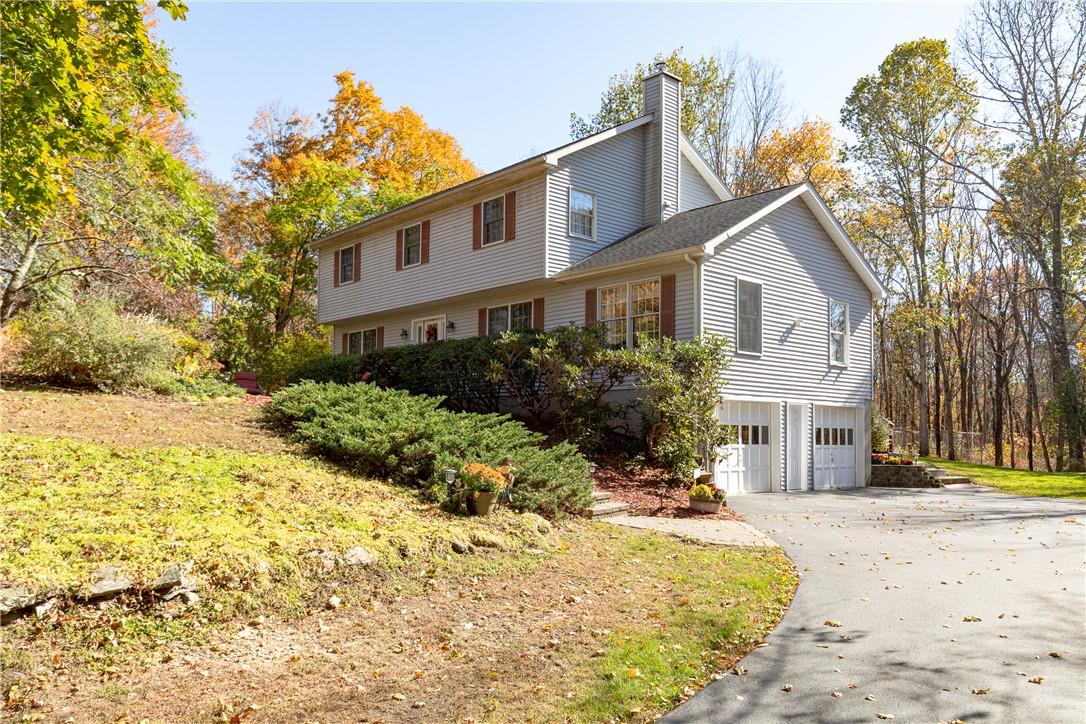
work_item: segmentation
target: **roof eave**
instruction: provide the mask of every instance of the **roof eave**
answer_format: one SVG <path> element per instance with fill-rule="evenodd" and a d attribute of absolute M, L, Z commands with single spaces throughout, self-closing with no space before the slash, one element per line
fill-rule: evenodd
<path fill-rule="evenodd" d="M 708 255 L 703 246 L 699 244 L 686 247 L 620 261 L 582 269 L 571 268 L 559 272 L 551 277 L 554 281 L 563 282 L 628 269 L 673 258 L 680 259 L 685 255 L 704 256 Z"/>

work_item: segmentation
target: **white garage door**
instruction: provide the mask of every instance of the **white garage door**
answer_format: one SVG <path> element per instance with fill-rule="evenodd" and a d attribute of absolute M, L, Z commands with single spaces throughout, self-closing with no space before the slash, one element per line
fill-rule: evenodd
<path fill-rule="evenodd" d="M 718 414 L 722 423 L 729 427 L 729 437 L 734 443 L 722 447 L 723 457 L 717 464 L 716 483 L 731 493 L 754 492 L 767 492 L 771 490 L 771 451 L 772 447 L 771 432 L 771 419 L 773 406 L 769 403 L 731 401 L 721 403 Z"/>
<path fill-rule="evenodd" d="M 851 488 L 856 486 L 856 408 L 816 406 L 814 412 L 815 423 L 814 430 L 814 489 Z"/>

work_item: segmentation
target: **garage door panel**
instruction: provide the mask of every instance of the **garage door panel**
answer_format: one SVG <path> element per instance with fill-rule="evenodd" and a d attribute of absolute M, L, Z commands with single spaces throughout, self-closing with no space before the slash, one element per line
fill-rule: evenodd
<path fill-rule="evenodd" d="M 857 478 L 856 469 L 856 425 L 857 415 L 856 408 L 842 407 L 815 406 L 814 452 L 815 476 L 815 489 L 844 488 L 855 487 Z"/>
<path fill-rule="evenodd" d="M 721 404 L 718 411 L 721 422 L 727 426 L 732 443 L 722 448 L 723 458 L 717 463 L 717 480 L 730 492 L 769 492 L 772 486 L 771 465 L 771 447 L 773 443 L 770 424 L 773 407 L 771 403 L 729 401 Z"/>

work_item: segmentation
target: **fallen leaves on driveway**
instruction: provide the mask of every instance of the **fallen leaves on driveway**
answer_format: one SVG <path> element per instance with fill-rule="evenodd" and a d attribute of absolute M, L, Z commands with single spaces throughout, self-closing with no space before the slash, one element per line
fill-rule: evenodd
<path fill-rule="evenodd" d="M 825 626 L 834 627 L 841 627 L 842 625 L 841 623 L 833 620 L 827 620 L 823 622 Z"/>

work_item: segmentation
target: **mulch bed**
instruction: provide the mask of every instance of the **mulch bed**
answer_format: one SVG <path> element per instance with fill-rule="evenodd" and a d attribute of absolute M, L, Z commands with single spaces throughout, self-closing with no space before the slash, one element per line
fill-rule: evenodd
<path fill-rule="evenodd" d="M 629 505 L 629 514 L 633 515 L 672 518 L 693 518 L 727 520 L 742 520 L 740 515 L 725 505 L 718 514 L 703 513 L 691 510 L 688 505 L 688 486 L 668 486 L 666 473 L 660 468 L 646 467 L 638 469 L 627 469 L 619 463 L 608 461 L 597 468 L 595 476 L 596 489 L 611 493 L 613 500 Z M 661 485 L 667 486 L 661 491 Z"/>

